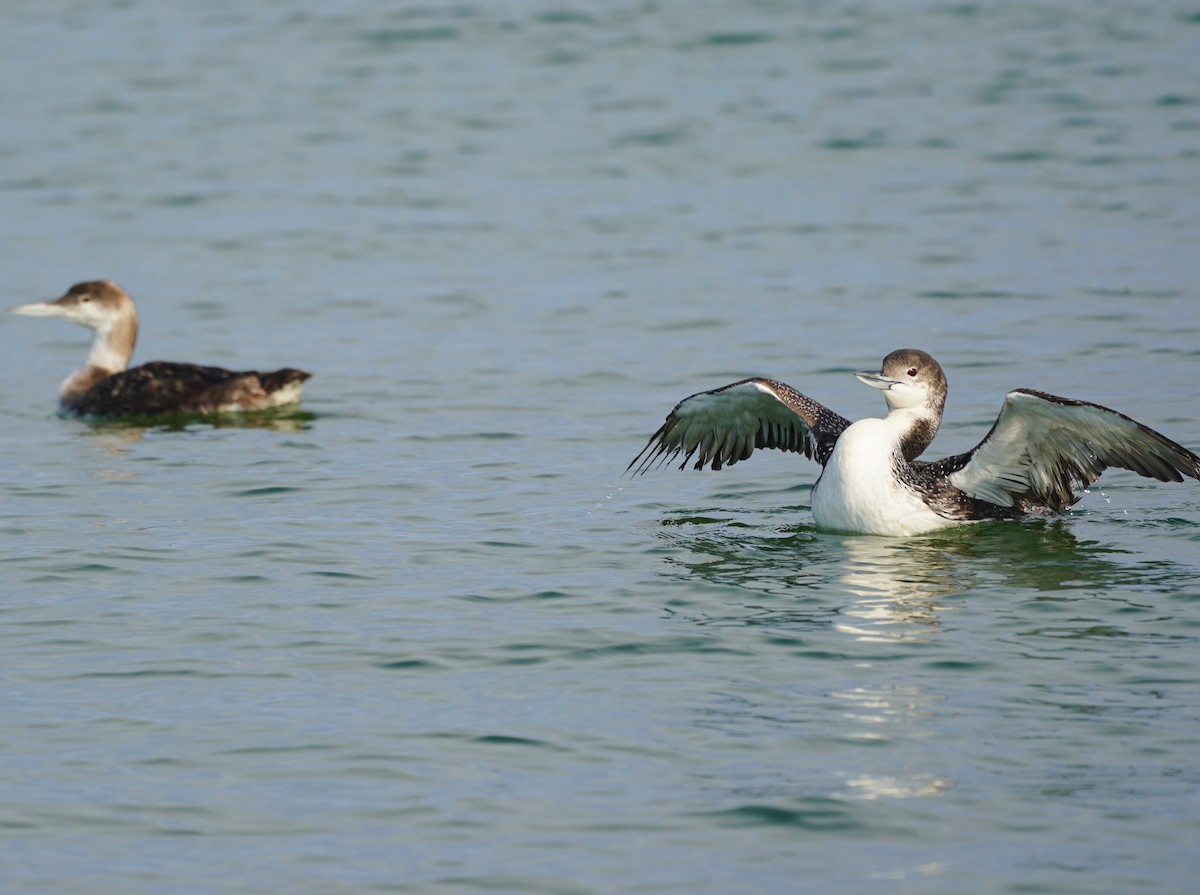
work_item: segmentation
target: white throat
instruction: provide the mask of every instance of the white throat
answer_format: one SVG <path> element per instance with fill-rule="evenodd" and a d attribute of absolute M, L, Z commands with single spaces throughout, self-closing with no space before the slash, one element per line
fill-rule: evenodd
<path fill-rule="evenodd" d="M 85 365 L 97 367 L 113 373 L 126 369 L 131 353 L 131 347 L 127 343 L 127 339 L 118 338 L 114 324 L 109 324 L 96 331 Z"/>
<path fill-rule="evenodd" d="M 96 328 L 92 344 L 84 365 L 68 376 L 60 386 L 60 397 L 66 400 L 69 396 L 81 394 L 103 378 L 126 369 L 136 341 L 137 327 L 135 318 L 131 320 L 106 321 Z"/>

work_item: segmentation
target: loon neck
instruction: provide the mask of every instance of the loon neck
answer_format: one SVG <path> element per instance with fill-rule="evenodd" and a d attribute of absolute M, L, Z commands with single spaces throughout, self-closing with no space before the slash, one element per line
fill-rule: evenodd
<path fill-rule="evenodd" d="M 897 448 L 904 461 L 910 462 L 917 458 L 928 448 L 940 426 L 942 415 L 940 406 L 924 406 L 920 407 L 905 407 L 892 409 L 885 419 L 894 433 L 897 440 Z"/>
<path fill-rule="evenodd" d="M 71 374 L 63 383 L 60 389 L 60 397 L 65 401 L 72 397 L 81 395 L 102 379 L 126 369 L 136 344 L 138 325 L 136 312 L 121 315 L 97 327 L 89 353 L 83 366 Z"/>

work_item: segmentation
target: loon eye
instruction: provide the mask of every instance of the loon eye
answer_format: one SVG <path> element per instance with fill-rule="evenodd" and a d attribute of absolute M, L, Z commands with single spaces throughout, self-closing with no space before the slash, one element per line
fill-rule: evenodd
<path fill-rule="evenodd" d="M 907 370 L 907 375 L 910 377 L 916 377 L 918 370 L 914 367 Z"/>

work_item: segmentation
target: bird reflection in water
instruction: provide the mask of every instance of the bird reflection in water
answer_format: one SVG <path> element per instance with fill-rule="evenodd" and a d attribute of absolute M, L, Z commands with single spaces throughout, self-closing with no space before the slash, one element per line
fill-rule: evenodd
<path fill-rule="evenodd" d="M 156 418 L 153 422 L 129 420 L 87 420 L 78 422 L 82 435 L 92 439 L 108 454 L 123 455 L 131 445 L 139 443 L 149 432 L 185 432 L 219 428 L 253 429 L 285 433 L 296 433 L 310 429 L 318 414 L 293 408 L 285 408 L 251 413 L 208 415 L 186 414 Z"/>
<path fill-rule="evenodd" d="M 763 527 L 763 513 L 710 509 L 670 515 L 662 521 L 659 536 L 674 547 L 667 561 L 690 577 L 767 598 L 722 603 L 723 613 L 714 614 L 711 600 L 695 621 L 702 624 L 829 625 L 857 639 L 896 641 L 927 638 L 939 632 L 943 613 L 959 608 L 971 592 L 980 589 L 1031 592 L 1037 597 L 1066 592 L 1163 585 L 1188 574 L 1187 568 L 1160 564 L 1152 568 L 1119 560 L 1127 551 L 1113 545 L 1078 538 L 1066 521 L 1057 519 L 1031 520 L 1020 524 L 986 523 L 901 541 L 870 536 L 825 534 L 806 524 L 771 529 Z M 685 597 L 670 610 L 687 616 L 696 600 Z M 804 507 L 781 507 L 779 517 L 792 518 Z"/>
<path fill-rule="evenodd" d="M 1003 602 L 1021 616 L 1021 603 L 1037 600 L 1083 602 L 1113 590 L 1173 587 L 1191 571 L 1184 565 L 1148 564 L 1117 546 L 1078 538 L 1070 521 L 1032 520 L 1018 524 L 987 523 L 906 540 L 818 533 L 813 526 L 788 524 L 804 507 L 784 507 L 764 520 L 762 509 L 731 509 L 727 506 L 667 515 L 657 529 L 673 574 L 688 584 L 666 609 L 691 624 L 732 628 L 757 626 L 796 680 L 763 677 L 724 692 L 697 694 L 696 718 L 708 731 L 727 730 L 731 739 L 745 736 L 748 719 L 771 718 L 775 736 L 794 736 L 810 760 L 771 784 L 772 798 L 797 794 L 847 802 L 940 800 L 960 782 L 958 765 L 926 747 L 945 732 L 948 717 L 958 712 L 950 686 L 927 666 L 931 660 L 956 661 L 958 643 L 942 635 L 950 614 L 977 601 Z M 922 646 L 938 640 L 950 647 L 950 655 Z M 941 868 L 932 864 L 912 872 L 936 877 Z"/>

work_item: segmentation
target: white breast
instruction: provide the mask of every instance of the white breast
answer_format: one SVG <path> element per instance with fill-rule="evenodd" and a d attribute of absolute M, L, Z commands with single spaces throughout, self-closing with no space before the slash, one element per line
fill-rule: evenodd
<path fill-rule="evenodd" d="M 897 479 L 893 460 L 902 431 L 908 424 L 903 414 L 894 412 L 886 419 L 864 419 L 853 424 L 843 432 L 812 494 L 812 511 L 817 527 L 823 530 L 895 536 L 920 534 L 956 524 L 932 511 L 918 494 Z"/>

